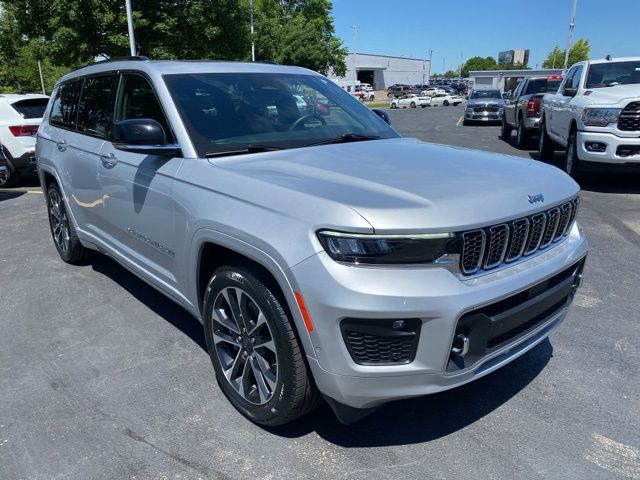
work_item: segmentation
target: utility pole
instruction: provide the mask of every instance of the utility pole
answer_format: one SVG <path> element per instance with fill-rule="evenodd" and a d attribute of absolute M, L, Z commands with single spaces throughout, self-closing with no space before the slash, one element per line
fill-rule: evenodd
<path fill-rule="evenodd" d="M 460 63 L 459 68 L 458 82 L 462 81 L 461 80 L 461 71 L 463 56 L 463 51 L 461 51 L 460 56 Z"/>
<path fill-rule="evenodd" d="M 353 32 L 353 71 L 354 69 L 353 76 L 353 88 L 352 93 L 355 93 L 355 88 L 357 81 L 357 32 L 360 26 L 354 25 L 352 26 Z"/>
<path fill-rule="evenodd" d="M 434 50 L 428 50 L 429 54 L 429 68 L 427 78 L 427 84 L 430 84 L 431 82 L 431 75 L 432 59 L 432 55 Z"/>
<path fill-rule="evenodd" d="M 577 0 L 572 0 L 572 13 L 569 25 L 568 35 L 567 42 L 564 59 L 563 68 L 563 75 L 566 75 L 570 46 L 571 48 L 572 36 L 575 23 L 576 10 L 577 4 Z"/>
<path fill-rule="evenodd" d="M 126 9 L 128 29 L 130 48 L 130 52 L 131 56 L 136 56 L 136 48 L 133 23 L 132 17 L 132 13 L 131 0 L 125 0 L 126 4 Z"/>
<path fill-rule="evenodd" d="M 442 62 L 442 74 L 444 78 L 445 68 L 445 57 L 443 57 Z"/>
<path fill-rule="evenodd" d="M 255 62 L 255 49 L 254 26 L 254 19 L 253 4 L 253 0 L 249 0 L 250 16 L 250 24 L 251 46 L 251 54 L 252 62 Z"/>
<path fill-rule="evenodd" d="M 40 60 L 37 61 L 39 71 L 39 75 L 41 84 L 42 92 L 43 95 L 46 94 L 43 77 L 42 69 Z"/>

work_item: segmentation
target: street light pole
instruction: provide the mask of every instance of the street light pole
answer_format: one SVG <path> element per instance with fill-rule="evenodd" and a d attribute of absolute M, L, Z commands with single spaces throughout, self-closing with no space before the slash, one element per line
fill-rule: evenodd
<path fill-rule="evenodd" d="M 353 71 L 354 69 L 353 76 L 353 88 L 352 93 L 356 92 L 355 91 L 355 87 L 357 82 L 357 31 L 359 27 L 356 25 L 352 25 L 353 33 Z"/>
<path fill-rule="evenodd" d="M 433 50 L 429 50 L 429 68 L 427 78 L 427 84 L 431 84 L 431 74 L 432 62 L 432 58 Z"/>
<path fill-rule="evenodd" d="M 254 19 L 253 4 L 253 0 L 249 0 L 250 16 L 250 24 L 251 46 L 251 52 L 252 62 L 255 62 L 255 49 L 254 26 Z"/>
<path fill-rule="evenodd" d="M 136 48 L 133 23 L 132 16 L 131 0 L 125 0 L 126 4 L 126 10 L 128 29 L 130 48 L 130 52 L 131 56 L 136 56 Z"/>
<path fill-rule="evenodd" d="M 572 37 L 573 31 L 575 24 L 575 19 L 577 3 L 577 0 L 573 0 L 572 5 L 572 13 L 569 25 L 569 28 L 567 42 L 564 59 L 563 68 L 563 75 L 566 75 L 570 46 L 571 48 Z"/>

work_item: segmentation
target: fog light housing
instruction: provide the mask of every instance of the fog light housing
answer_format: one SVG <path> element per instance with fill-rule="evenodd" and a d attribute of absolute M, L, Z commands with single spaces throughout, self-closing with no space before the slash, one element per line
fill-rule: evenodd
<path fill-rule="evenodd" d="M 604 153 L 606 150 L 607 145 L 605 143 L 599 142 L 585 142 L 585 149 L 590 152 L 600 153 Z"/>

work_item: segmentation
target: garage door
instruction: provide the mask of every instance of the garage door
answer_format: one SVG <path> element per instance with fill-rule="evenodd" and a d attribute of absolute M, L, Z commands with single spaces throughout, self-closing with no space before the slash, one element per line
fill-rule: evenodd
<path fill-rule="evenodd" d="M 476 89 L 481 88 L 492 88 L 493 86 L 493 78 L 491 77 L 476 77 L 475 79 L 475 83 Z"/>

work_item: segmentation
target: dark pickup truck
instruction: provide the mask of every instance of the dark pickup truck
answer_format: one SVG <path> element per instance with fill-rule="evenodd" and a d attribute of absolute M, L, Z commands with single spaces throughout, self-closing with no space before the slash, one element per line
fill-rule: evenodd
<path fill-rule="evenodd" d="M 562 80 L 562 76 L 529 76 L 520 81 L 513 92 L 508 92 L 505 100 L 501 134 L 502 140 L 509 140 L 513 129 L 517 130 L 516 146 L 521 149 L 526 146 L 532 134 L 538 132 L 540 119 L 540 104 L 544 93 L 556 92 Z"/>

